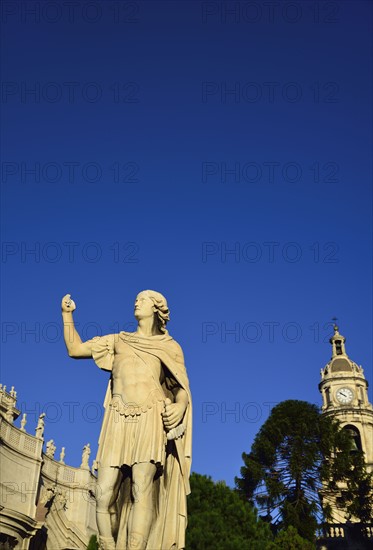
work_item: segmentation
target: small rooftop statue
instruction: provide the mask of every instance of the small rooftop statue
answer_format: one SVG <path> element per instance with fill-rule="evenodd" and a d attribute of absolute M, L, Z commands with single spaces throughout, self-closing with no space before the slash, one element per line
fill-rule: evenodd
<path fill-rule="evenodd" d="M 5 417 L 8 422 L 12 424 L 13 424 L 14 418 L 14 414 L 15 402 L 12 400 L 8 400 L 8 401 L 6 404 L 6 410 Z"/>
<path fill-rule="evenodd" d="M 44 431 L 44 423 L 45 413 L 41 413 L 39 416 L 38 422 L 37 425 L 35 432 L 36 437 L 40 439 L 44 438 L 43 437 Z"/>
<path fill-rule="evenodd" d="M 82 458 L 82 462 L 80 468 L 89 470 L 89 457 L 91 453 L 90 445 L 88 442 L 83 448 Z"/>
<path fill-rule="evenodd" d="M 46 456 L 51 457 L 49 458 L 54 458 L 55 450 L 56 452 L 56 448 L 53 438 L 46 443 Z"/>

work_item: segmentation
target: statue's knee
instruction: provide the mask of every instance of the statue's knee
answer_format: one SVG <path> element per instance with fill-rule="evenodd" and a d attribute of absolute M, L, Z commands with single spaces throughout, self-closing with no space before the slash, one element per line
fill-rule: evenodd
<path fill-rule="evenodd" d="M 153 483 L 156 470 L 155 466 L 152 464 L 140 464 L 133 467 L 132 478 L 132 490 L 133 494 L 144 494 L 148 493 L 152 491 Z"/>
<path fill-rule="evenodd" d="M 132 495 L 134 500 L 137 501 L 141 499 L 145 499 L 151 496 L 153 489 L 153 480 L 151 477 L 145 478 L 140 477 L 139 479 L 134 479 L 132 485 Z"/>
<path fill-rule="evenodd" d="M 103 487 L 105 488 L 100 488 L 100 491 L 96 492 L 96 509 L 100 511 L 103 511 L 108 512 L 110 507 L 112 506 L 113 494 L 113 490 L 111 486 L 111 488 L 107 488 Z"/>

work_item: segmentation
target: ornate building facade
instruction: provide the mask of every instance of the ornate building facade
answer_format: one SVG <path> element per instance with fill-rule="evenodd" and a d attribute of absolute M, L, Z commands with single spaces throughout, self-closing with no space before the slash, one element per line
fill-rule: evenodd
<path fill-rule="evenodd" d="M 86 549 L 91 535 L 97 532 L 95 516 L 95 493 L 96 478 L 90 470 L 88 461 L 90 452 L 89 444 L 84 447 L 80 469 L 65 464 L 64 459 L 65 451 L 63 447 L 58 459 L 54 457 L 56 449 L 53 440 L 47 441 L 44 449 L 44 414 L 40 415 L 34 436 L 26 432 L 27 415 L 23 415 L 19 428 L 14 425 L 21 412 L 17 409 L 17 396 L 13 387 L 9 392 L 1 385 L 0 390 L 0 462 L 1 466 L 0 485 L 0 549 L 33 550 L 79 550 Z"/>

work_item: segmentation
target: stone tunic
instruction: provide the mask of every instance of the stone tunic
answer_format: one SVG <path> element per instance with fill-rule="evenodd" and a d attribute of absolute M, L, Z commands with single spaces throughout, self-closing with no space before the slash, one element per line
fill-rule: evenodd
<path fill-rule="evenodd" d="M 162 413 L 164 409 L 165 396 L 159 379 L 163 372 L 158 360 L 154 365 L 154 369 L 141 358 L 141 352 L 135 353 L 132 347 L 127 344 L 116 335 L 109 335 L 92 339 L 92 355 L 98 367 L 112 372 L 112 396 L 108 408 L 107 422 L 101 434 L 100 441 L 101 454 L 98 466 L 120 467 L 124 465 L 131 466 L 139 462 L 153 463 L 160 467 L 164 466 L 167 439 L 163 424 Z M 133 377 L 134 368 L 138 373 L 141 386 L 138 400 L 129 399 L 126 393 L 125 377 L 130 368 Z"/>

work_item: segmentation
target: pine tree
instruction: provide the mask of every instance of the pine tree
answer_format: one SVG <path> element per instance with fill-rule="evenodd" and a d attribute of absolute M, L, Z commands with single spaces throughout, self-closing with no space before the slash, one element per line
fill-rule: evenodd
<path fill-rule="evenodd" d="M 303 401 L 287 400 L 274 407 L 271 414 L 258 433 L 249 454 L 243 453 L 244 465 L 241 469 L 241 478 L 236 478 L 236 485 L 240 494 L 252 504 L 256 504 L 264 513 L 277 531 L 293 526 L 301 536 L 310 541 L 314 541 L 317 527 L 321 522 L 330 519 L 331 506 L 323 506 L 320 496 L 321 492 L 335 493 L 343 480 L 346 490 L 340 494 L 341 502 L 346 505 L 346 514 L 367 521 L 371 512 L 369 497 L 371 478 L 366 472 L 362 453 L 351 452 L 351 438 L 346 430 L 341 429 L 338 422 L 321 414 L 317 406 Z"/>

